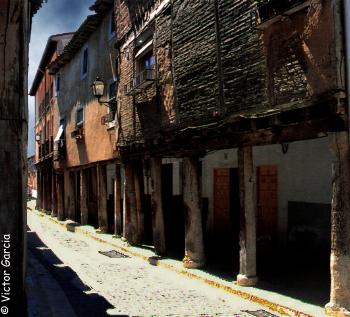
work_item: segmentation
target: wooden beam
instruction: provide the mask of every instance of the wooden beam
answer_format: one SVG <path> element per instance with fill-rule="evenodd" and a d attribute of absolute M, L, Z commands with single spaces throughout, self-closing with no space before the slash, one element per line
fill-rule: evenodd
<path fill-rule="evenodd" d="M 331 286 L 330 303 L 326 305 L 326 311 L 333 315 L 340 315 L 345 316 L 350 315 L 350 212 L 350 156 L 349 133 L 345 131 L 343 132 L 338 132 L 330 134 L 330 146 L 335 158 L 333 165 L 333 187 L 332 194 L 331 217 Z"/>
<path fill-rule="evenodd" d="M 139 161 L 135 161 L 135 171 L 134 175 L 135 191 L 136 208 L 137 226 L 137 243 L 141 243 L 143 241 L 144 235 L 144 210 L 143 206 L 144 196 L 144 186 L 143 182 L 144 182 L 143 170 L 142 161 L 138 160 Z"/>
<path fill-rule="evenodd" d="M 51 186 L 52 184 L 51 193 L 52 208 L 51 215 L 54 217 L 58 216 L 57 215 L 57 191 L 56 187 L 57 183 L 57 176 L 53 170 L 52 171 L 52 177 Z"/>
<path fill-rule="evenodd" d="M 184 267 L 189 268 L 199 268 L 204 266 L 205 262 L 202 219 L 201 206 L 201 193 L 200 188 L 201 184 L 200 175 L 200 163 L 197 157 L 187 157 L 183 159 L 183 195 L 185 214 L 185 257 L 183 260 Z"/>
<path fill-rule="evenodd" d="M 97 167 L 97 173 L 98 195 L 98 219 L 99 231 L 104 233 L 108 232 L 108 224 L 107 203 L 107 180 L 106 165 L 102 164 L 98 164 Z"/>
<path fill-rule="evenodd" d="M 237 283 L 242 286 L 251 286 L 257 284 L 256 269 L 256 216 L 255 177 L 253 160 L 252 147 L 250 146 L 239 147 L 238 154 L 239 184 L 240 192 L 240 266 L 239 273 L 237 277 Z"/>
<path fill-rule="evenodd" d="M 87 225 L 88 223 L 88 190 L 87 183 L 88 185 L 87 176 L 87 172 L 89 172 L 85 169 L 81 169 L 80 174 L 80 204 L 81 224 L 83 225 Z"/>
<path fill-rule="evenodd" d="M 56 185 L 57 191 L 57 216 L 58 220 L 64 220 L 64 202 L 63 197 L 64 193 L 63 189 L 64 183 L 64 174 L 58 174 L 56 178 L 57 180 L 57 187 Z"/>
<path fill-rule="evenodd" d="M 125 239 L 132 245 L 137 244 L 137 224 L 136 205 L 134 175 L 134 169 L 133 162 L 125 162 L 124 167 L 125 174 L 124 193 L 123 211 L 124 217 L 124 223 L 123 234 Z"/>
<path fill-rule="evenodd" d="M 161 175 L 162 163 L 161 158 L 157 157 L 150 158 L 151 180 L 151 204 L 152 216 L 153 238 L 155 248 L 155 252 L 159 255 L 164 255 L 166 252 L 165 236 L 164 225 L 164 220 L 162 202 L 162 186 Z"/>
<path fill-rule="evenodd" d="M 115 200 L 114 207 L 115 205 L 114 216 L 114 226 L 115 232 L 113 233 L 117 236 L 118 235 L 122 235 L 123 231 L 123 221 L 122 223 L 123 218 L 122 214 L 121 197 L 121 168 L 120 164 L 115 164 L 115 175 L 114 196 Z"/>

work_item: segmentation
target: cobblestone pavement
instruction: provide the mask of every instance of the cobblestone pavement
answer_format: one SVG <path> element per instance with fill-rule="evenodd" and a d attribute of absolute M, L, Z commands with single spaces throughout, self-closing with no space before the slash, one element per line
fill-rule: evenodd
<path fill-rule="evenodd" d="M 28 212 L 28 224 L 31 231 L 28 235 L 28 242 L 29 248 L 36 258 L 51 272 L 61 285 L 77 316 L 198 316 L 237 316 L 252 317 L 253 315 L 242 311 L 246 310 L 255 311 L 259 309 L 266 309 L 255 304 L 200 282 L 167 270 L 153 266 L 137 258 L 110 258 L 101 254 L 97 251 L 110 251 L 112 247 L 96 241 L 82 235 L 66 231 L 65 229 L 31 212 Z"/>

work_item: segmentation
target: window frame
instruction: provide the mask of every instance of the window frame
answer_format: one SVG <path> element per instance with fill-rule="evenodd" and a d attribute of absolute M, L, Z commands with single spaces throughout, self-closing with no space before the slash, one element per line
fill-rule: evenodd
<path fill-rule="evenodd" d="M 82 128 L 84 124 L 85 115 L 84 110 L 84 105 L 80 102 L 78 102 L 76 106 L 75 120 L 75 124 L 76 128 Z M 82 118 L 79 122 L 78 119 L 78 113 L 79 113 L 82 112 Z"/>
<path fill-rule="evenodd" d="M 115 36 L 116 27 L 115 20 L 115 13 L 113 8 L 113 11 L 109 14 L 108 29 L 108 39 L 110 40 L 114 38 Z"/>
<path fill-rule="evenodd" d="M 55 95 L 56 97 L 59 96 L 60 88 L 60 73 L 58 73 L 56 74 L 55 83 Z"/>
<path fill-rule="evenodd" d="M 81 78 L 82 80 L 86 78 L 89 70 L 89 49 L 88 44 L 85 44 L 82 49 L 81 54 Z M 84 73 L 85 61 L 85 51 L 86 53 L 86 70 Z"/>

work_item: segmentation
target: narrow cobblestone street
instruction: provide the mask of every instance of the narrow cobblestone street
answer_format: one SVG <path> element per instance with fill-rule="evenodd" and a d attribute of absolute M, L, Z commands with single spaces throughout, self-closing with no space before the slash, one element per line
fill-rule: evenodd
<path fill-rule="evenodd" d="M 112 247 L 79 234 L 66 231 L 62 228 L 28 211 L 28 246 L 30 251 L 29 258 L 39 262 L 59 284 L 77 316 L 211 316 L 253 316 L 243 310 L 255 311 L 264 308 L 218 289 L 213 288 L 201 282 L 193 280 L 162 268 L 156 267 L 136 258 L 110 258 L 101 254 L 97 251 L 110 251 Z M 40 316 L 39 312 L 32 316 Z"/>

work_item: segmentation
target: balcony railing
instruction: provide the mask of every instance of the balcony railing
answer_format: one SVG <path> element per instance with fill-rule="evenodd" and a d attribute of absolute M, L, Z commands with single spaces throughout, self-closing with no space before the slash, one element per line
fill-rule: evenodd
<path fill-rule="evenodd" d="M 51 155 L 54 149 L 53 137 L 50 137 L 50 139 L 45 140 L 43 143 L 38 145 L 38 149 L 39 159 L 44 159 L 46 156 Z"/>
<path fill-rule="evenodd" d="M 101 124 L 103 125 L 113 122 L 115 119 L 115 111 L 112 111 L 107 114 L 101 117 Z"/>
<path fill-rule="evenodd" d="M 66 157 L 66 149 L 64 139 L 60 139 L 54 143 L 53 158 L 54 161 L 64 160 Z"/>
<path fill-rule="evenodd" d="M 83 128 L 81 127 L 77 127 L 76 129 L 71 132 L 71 138 L 73 138 L 77 140 L 82 139 L 84 136 Z"/>
<path fill-rule="evenodd" d="M 262 29 L 282 19 L 283 16 L 288 16 L 309 6 L 310 4 L 310 0 L 271 0 L 267 1 L 263 1 L 258 4 L 258 11 L 260 19 L 260 23 L 257 27 Z"/>
<path fill-rule="evenodd" d="M 133 95 L 138 93 L 145 88 L 155 81 L 155 69 L 151 68 L 153 69 L 146 69 L 137 74 L 130 82 L 129 84 L 125 86 L 124 91 L 126 95 Z"/>

